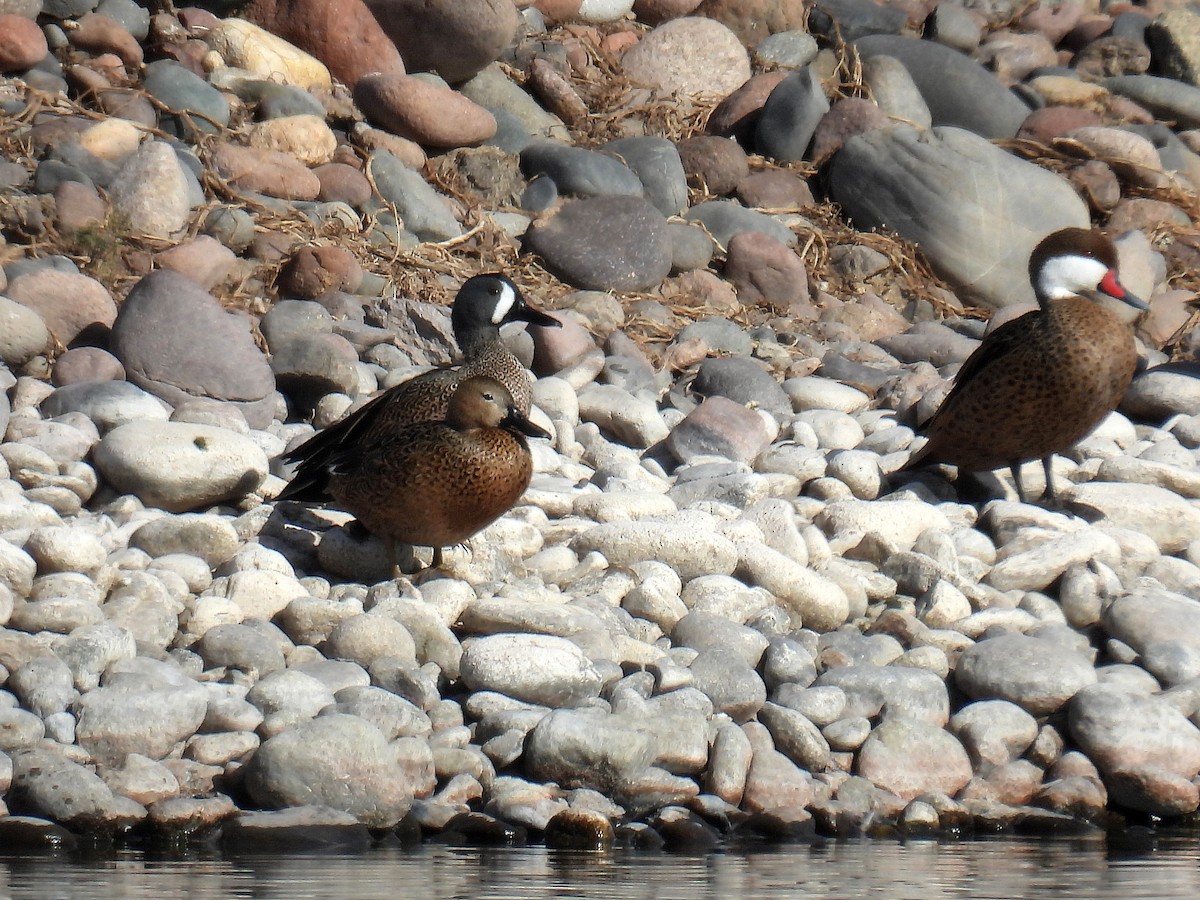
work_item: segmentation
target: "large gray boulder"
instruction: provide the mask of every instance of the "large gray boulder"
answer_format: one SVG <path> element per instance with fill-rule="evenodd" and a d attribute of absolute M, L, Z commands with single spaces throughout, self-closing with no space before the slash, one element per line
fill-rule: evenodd
<path fill-rule="evenodd" d="M 885 227 L 918 244 L 941 276 L 950 281 L 963 300 L 996 308 L 1035 300 L 1026 271 L 1033 247 L 1049 233 L 1065 227 L 1088 227 L 1088 209 L 1064 178 L 1011 155 L 979 136 L 958 128 L 938 127 L 923 132 L 902 124 L 852 137 L 833 160 L 830 175 L 831 193 L 859 228 Z"/>

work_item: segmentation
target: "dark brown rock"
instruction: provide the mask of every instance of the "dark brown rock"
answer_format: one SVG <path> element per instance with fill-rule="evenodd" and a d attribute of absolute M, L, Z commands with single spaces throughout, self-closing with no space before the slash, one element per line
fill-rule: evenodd
<path fill-rule="evenodd" d="M 305 246 L 297 251 L 280 272 L 277 287 L 282 296 L 301 299 L 313 299 L 331 291 L 355 291 L 362 279 L 363 269 L 350 251 L 333 245 Z"/>
<path fill-rule="evenodd" d="M 468 80 L 498 58 L 514 41 L 520 17 L 512 0 L 478 0 L 469 4 L 457 0 L 367 0 L 367 6 L 398 49 L 409 71 L 434 71 L 448 82 L 455 84 Z"/>
<path fill-rule="evenodd" d="M 771 93 L 790 72 L 782 70 L 754 75 L 739 88 L 727 96 L 714 110 L 708 120 L 706 129 L 710 134 L 734 138 L 745 145 L 751 141 L 762 109 Z"/>
<path fill-rule="evenodd" d="M 711 18 L 721 22 L 734 31 L 747 47 L 752 47 L 767 36 L 781 31 L 806 30 L 808 10 L 802 0 L 704 0 L 695 10 L 695 15 Z"/>
<path fill-rule="evenodd" d="M 811 189 L 805 180 L 793 172 L 782 170 L 765 170 L 749 174 L 738 182 L 733 193 L 746 206 L 752 208 L 776 210 L 781 209 L 798 209 L 815 203 Z"/>
<path fill-rule="evenodd" d="M 731 192 L 742 178 L 749 174 L 749 163 L 745 152 L 734 140 L 710 135 L 698 135 L 676 143 L 690 186 L 704 188 L 708 193 L 718 196 L 724 196 Z"/>
<path fill-rule="evenodd" d="M 1063 136 L 1076 128 L 1093 125 L 1100 125 L 1104 123 L 1099 115 L 1085 108 L 1070 106 L 1059 106 L 1055 105 L 1033 111 L 1023 122 L 1016 135 L 1017 139 L 1037 141 L 1041 143 L 1050 144 L 1054 138 Z"/>
<path fill-rule="evenodd" d="M 76 20 L 76 27 L 67 32 L 68 38 L 72 46 L 97 54 L 112 53 L 119 57 L 128 71 L 133 72 L 142 64 L 144 57 L 140 44 L 122 25 L 105 15 L 97 13 L 89 13 Z"/>

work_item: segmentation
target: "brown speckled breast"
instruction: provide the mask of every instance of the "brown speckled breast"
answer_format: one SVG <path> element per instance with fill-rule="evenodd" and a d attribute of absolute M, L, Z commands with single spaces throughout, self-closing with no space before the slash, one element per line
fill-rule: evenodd
<path fill-rule="evenodd" d="M 1136 349 L 1131 329 L 1115 315 L 1085 298 L 1073 297 L 1048 301 L 1045 308 L 1013 320 L 990 334 L 963 366 L 956 384 L 926 428 L 929 440 L 908 466 L 944 462 L 974 471 L 993 469 L 1065 451 L 1093 430 L 1118 405 L 1131 380 L 1136 365 Z"/>
<path fill-rule="evenodd" d="M 369 531 L 381 537 L 411 545 L 441 547 L 461 543 L 504 514 L 518 501 L 531 480 L 532 464 L 529 448 L 520 438 L 500 428 L 488 427 L 459 431 L 442 422 L 417 424 L 403 429 L 362 457 L 351 471 L 330 476 L 329 491 L 344 509 L 356 516 Z"/>

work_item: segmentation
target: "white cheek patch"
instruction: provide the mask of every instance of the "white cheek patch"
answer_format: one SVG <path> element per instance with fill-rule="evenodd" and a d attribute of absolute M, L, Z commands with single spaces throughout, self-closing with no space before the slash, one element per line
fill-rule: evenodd
<path fill-rule="evenodd" d="M 1040 295 L 1048 299 L 1060 299 L 1074 295 L 1083 290 L 1095 290 L 1097 286 L 1108 274 L 1108 267 L 1098 260 L 1083 256 L 1072 255 L 1049 258 L 1037 274 L 1037 288 Z"/>
<path fill-rule="evenodd" d="M 517 296 L 515 291 L 511 285 L 505 284 L 502 287 L 501 293 L 497 300 L 491 319 L 493 324 L 498 325 L 506 319 L 516 302 Z"/>

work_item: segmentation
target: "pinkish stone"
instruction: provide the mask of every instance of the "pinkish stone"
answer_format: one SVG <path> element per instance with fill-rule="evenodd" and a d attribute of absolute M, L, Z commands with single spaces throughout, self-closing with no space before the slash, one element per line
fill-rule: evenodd
<path fill-rule="evenodd" d="M 627 77 L 634 82 L 686 97 L 701 95 L 726 96 L 746 82 L 751 74 L 749 56 L 741 41 L 729 28 L 709 18 L 685 17 L 666 22 L 647 34 L 622 56 L 621 63 Z"/>
<path fill-rule="evenodd" d="M 767 306 L 787 315 L 802 315 L 809 319 L 812 315 L 806 270 L 802 260 L 792 249 L 766 234 L 754 231 L 744 231 L 735 235 L 729 242 L 724 277 L 735 286 L 742 303 L 748 306 Z"/>
<path fill-rule="evenodd" d="M 192 240 L 181 243 L 156 255 L 156 261 L 160 267 L 176 271 L 209 290 L 226 278 L 232 270 L 237 258 L 233 252 L 211 236 L 202 235 Z"/>
<path fill-rule="evenodd" d="M 239 189 L 259 192 L 267 195 L 284 199 L 312 200 L 318 196 L 320 189 L 319 178 L 293 157 L 278 151 L 264 150 L 226 143 L 218 146 L 212 156 L 212 164 L 219 174 Z"/>
<path fill-rule="evenodd" d="M 1021 16 L 1021 25 L 1039 32 L 1052 44 L 1057 45 L 1079 22 L 1084 13 L 1085 8 L 1084 4 L 1064 3 L 1053 6 L 1041 3 L 1037 3 Z"/>
<path fill-rule="evenodd" d="M 141 66 L 144 58 L 142 48 L 138 42 L 122 25 L 105 15 L 94 13 L 88 13 L 77 20 L 76 27 L 67 32 L 68 38 L 72 46 L 95 54 L 112 53 L 119 57 L 125 68 L 130 71 L 134 71 Z"/>
<path fill-rule="evenodd" d="M 334 162 L 316 168 L 312 171 L 317 175 L 321 186 L 318 199 L 327 202 L 344 202 L 353 207 L 357 207 L 369 200 L 372 194 L 372 188 L 370 182 L 360 170 L 346 163 Z"/>
<path fill-rule="evenodd" d="M 112 326 L 118 309 L 107 289 L 99 282 L 85 275 L 45 268 L 17 276 L 5 290 L 9 298 L 38 312 L 49 330 L 60 343 L 67 345 L 84 329 L 95 323 Z"/>
<path fill-rule="evenodd" d="M 452 148 L 478 144 L 495 135 L 496 121 L 490 112 L 457 92 L 415 77 L 403 75 L 373 74 L 360 79 L 354 91 L 356 101 L 367 117 L 380 127 L 425 146 L 437 148 Z"/>
<path fill-rule="evenodd" d="M 861 98 L 851 97 L 838 100 L 821 119 L 814 133 L 810 161 L 819 166 L 832 157 L 851 137 L 871 131 L 887 127 L 891 124 L 889 117 L 874 102 Z"/>
<path fill-rule="evenodd" d="M 1053 45 L 1041 33 L 1017 33 L 1002 30 L 992 33 L 978 50 L 977 59 L 994 71 L 999 79 L 1009 85 L 1019 82 L 1034 69 L 1058 65 L 1058 54 Z"/>
<path fill-rule="evenodd" d="M 73 233 L 83 228 L 100 225 L 106 218 L 108 211 L 108 205 L 100 196 L 94 187 L 79 182 L 63 181 L 54 190 L 55 208 L 55 217 L 59 230 L 65 233 Z"/>
<path fill-rule="evenodd" d="M 402 74 L 406 71 L 399 51 L 362 0 L 253 0 L 250 6 L 238 14 L 300 48 L 323 62 L 334 76 L 352 88 L 365 75 L 378 72 Z"/>
<path fill-rule="evenodd" d="M 533 341 L 534 348 L 533 371 L 540 375 L 552 375 L 575 363 L 586 353 L 597 348 L 590 332 L 574 316 L 549 310 L 548 314 L 562 323 L 562 327 L 529 327 L 528 331 Z"/>
<path fill-rule="evenodd" d="M 717 395 L 705 399 L 675 426 L 666 440 L 667 449 L 679 460 L 684 461 L 703 455 L 719 455 L 731 460 L 740 461 L 754 460 L 771 441 L 764 419 L 758 413 L 728 398 Z"/>
<path fill-rule="evenodd" d="M 35 21 L 16 14 L 0 14 L 0 73 L 20 72 L 31 68 L 45 58 L 48 52 L 48 48 L 45 36 Z"/>
<path fill-rule="evenodd" d="M 1064 136 L 1076 128 L 1103 124 L 1101 117 L 1090 110 L 1081 107 L 1059 106 L 1048 106 L 1032 112 L 1024 121 L 1015 136 L 1019 139 L 1032 140 L 1048 144 L 1055 138 Z"/>
<path fill-rule="evenodd" d="M 124 367 L 116 357 L 104 350 L 93 347 L 80 347 L 66 350 L 55 362 L 51 378 L 52 383 L 56 386 L 89 381 L 110 381 L 125 380 L 126 373 Z"/>

